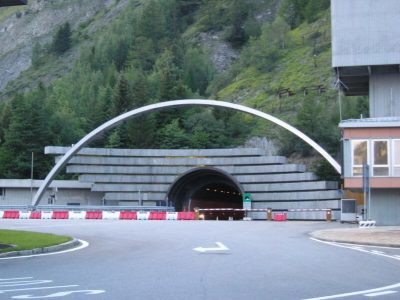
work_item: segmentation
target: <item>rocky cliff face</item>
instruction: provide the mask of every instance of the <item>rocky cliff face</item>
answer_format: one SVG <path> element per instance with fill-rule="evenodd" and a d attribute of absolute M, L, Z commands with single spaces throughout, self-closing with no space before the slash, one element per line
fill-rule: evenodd
<path fill-rule="evenodd" d="M 101 11 L 106 11 L 106 20 L 117 15 L 115 11 L 121 10 L 124 5 L 127 5 L 128 1 L 106 0 L 29 0 L 29 4 L 14 13 L 7 15 L 3 10 L 3 16 L 0 20 L 0 91 L 4 89 L 9 82 L 15 79 L 25 70 L 31 66 L 31 62 L 32 48 L 35 42 L 42 44 L 49 43 L 55 31 L 61 25 L 66 22 L 70 23 L 73 29 L 83 22 L 89 21 L 97 14 Z M 96 30 L 99 26 L 96 22 L 92 22 L 90 31 Z M 0 8 L 0 10 L 12 9 L 16 8 Z M 69 55 L 70 59 L 78 56 Z"/>

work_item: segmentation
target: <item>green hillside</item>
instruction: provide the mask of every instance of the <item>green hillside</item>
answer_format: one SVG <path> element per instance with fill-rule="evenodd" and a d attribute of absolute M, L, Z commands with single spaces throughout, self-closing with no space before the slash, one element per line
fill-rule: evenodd
<path fill-rule="evenodd" d="M 36 155 L 35 178 L 42 178 L 50 168 L 51 159 L 42 154 L 44 145 L 69 145 L 75 143 L 79 138 L 107 120 L 126 111 L 151 103 L 175 99 L 194 98 L 220 99 L 250 106 L 279 117 L 302 130 L 335 156 L 339 149 L 339 110 L 334 73 L 330 66 L 330 30 L 329 1 L 269 0 L 230 1 L 212 0 L 162 0 L 140 1 L 131 1 L 118 17 L 97 31 L 89 30 L 91 23 L 104 17 L 104 11 L 74 29 L 66 23 L 56 31 L 51 42 L 45 45 L 37 45 L 32 52 L 32 66 L 2 92 L 0 110 L 0 177 L 13 178 L 29 178 L 31 151 Z M 311 149 L 279 128 L 245 115 L 219 109 L 191 108 L 154 113 L 121 125 L 90 146 L 140 148 L 199 148 L 230 147 L 241 145 L 251 136 L 264 136 L 276 142 L 284 155 L 315 156 Z M 218 40 L 219 44 L 238 55 L 234 59 L 223 61 L 227 68 L 222 68 L 215 62 L 213 50 L 204 41 L 204 37 Z M 343 99 L 343 118 L 356 117 L 367 111 L 365 98 Z M 319 171 L 327 171 L 323 164 Z"/>

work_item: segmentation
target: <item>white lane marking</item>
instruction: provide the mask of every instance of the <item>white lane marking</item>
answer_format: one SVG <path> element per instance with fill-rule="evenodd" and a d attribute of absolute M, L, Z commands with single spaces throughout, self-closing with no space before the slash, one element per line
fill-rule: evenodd
<path fill-rule="evenodd" d="M 228 248 L 223 244 L 220 242 L 216 242 L 216 245 L 219 247 L 213 247 L 209 248 L 199 247 L 194 248 L 193 250 L 201 253 L 212 252 L 217 253 L 221 253 L 229 251 L 229 248 Z"/>
<path fill-rule="evenodd" d="M 6 278 L 0 279 L 0 281 L 5 281 L 16 280 L 20 280 L 31 279 L 34 277 L 20 277 L 18 278 Z"/>
<path fill-rule="evenodd" d="M 8 257 L 0 258 L 0 260 L 1 260 L 20 259 L 25 258 L 43 256 L 56 255 L 65 253 L 77 251 L 85 248 L 89 246 L 89 243 L 83 240 L 79 240 L 79 242 L 82 244 L 78 247 L 74 248 L 60 251 L 56 252 L 47 253 L 37 254 L 22 256 Z"/>
<path fill-rule="evenodd" d="M 85 295 L 95 295 L 100 294 L 105 292 L 105 290 L 77 290 L 75 291 L 70 291 L 58 292 L 51 294 L 43 296 L 25 295 L 13 296 L 12 299 L 36 299 L 53 298 L 62 297 L 70 295 L 76 293 L 81 293 Z"/>
<path fill-rule="evenodd" d="M 37 290 L 49 289 L 64 288 L 77 287 L 80 285 L 65 285 L 63 286 L 58 286 L 42 287 L 28 288 L 16 289 L 0 290 L 0 294 L 7 292 L 16 292 L 20 291 Z"/>
<path fill-rule="evenodd" d="M 369 250 L 373 253 L 378 254 L 385 254 L 385 252 L 376 250 Z"/>
<path fill-rule="evenodd" d="M 340 242 L 334 242 L 336 243 L 340 243 L 338 244 L 350 246 L 356 248 L 366 247 L 371 248 L 371 247 L 373 248 L 390 249 L 400 249 L 399 247 L 380 246 L 371 245 L 359 244 L 355 244 Z M 309 238 L 315 240 L 319 241 L 323 241 L 316 238 L 311 238 L 313 237 Z"/>
<path fill-rule="evenodd" d="M 0 282 L 0 288 L 5 287 L 20 286 L 27 285 L 31 285 L 47 283 L 51 283 L 53 281 L 51 280 L 28 280 L 30 281 L 22 280 L 18 280 L 16 281 Z"/>
<path fill-rule="evenodd" d="M 398 292 L 396 291 L 384 291 L 382 292 L 378 292 L 374 293 L 366 294 L 363 296 L 370 297 L 375 297 L 379 296 L 393 294 Z"/>
<path fill-rule="evenodd" d="M 353 247 L 343 244 L 334 242 L 330 242 L 319 240 L 314 238 L 310 238 L 310 239 L 320 243 L 328 244 L 329 245 L 339 247 L 353 250 L 370 254 L 375 255 L 381 256 L 394 259 L 400 261 L 400 256 L 393 256 L 382 253 L 378 253 L 367 250 L 361 248 L 357 248 Z"/>
<path fill-rule="evenodd" d="M 303 299 L 306 300 L 322 300 L 331 299 L 348 297 L 358 295 L 364 294 L 368 294 L 396 288 L 400 287 L 400 283 L 396 283 L 398 284 L 389 285 L 391 286 L 382 287 L 374 289 L 359 291 L 347 293 L 339 294 L 328 296 L 312 298 Z"/>

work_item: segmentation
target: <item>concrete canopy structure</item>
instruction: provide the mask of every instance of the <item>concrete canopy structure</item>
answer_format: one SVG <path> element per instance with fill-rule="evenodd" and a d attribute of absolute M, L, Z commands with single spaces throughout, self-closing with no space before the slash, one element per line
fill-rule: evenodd
<path fill-rule="evenodd" d="M 370 95 L 370 117 L 376 117 L 395 116 L 400 114 L 400 17 L 400 0 L 331 0 L 332 16 L 332 65 L 343 85 L 343 92 L 347 95 Z"/>
<path fill-rule="evenodd" d="M 95 129 L 84 137 L 67 152 L 57 163 L 45 178 L 42 185 L 37 192 L 32 202 L 34 206 L 38 204 L 44 193 L 51 182 L 55 177 L 74 155 L 87 144 L 106 131 L 111 129 L 123 122 L 134 117 L 151 111 L 155 111 L 167 108 L 186 106 L 207 106 L 229 108 L 263 118 L 276 124 L 293 133 L 311 146 L 319 153 L 335 168 L 338 173 L 341 173 L 341 167 L 325 150 L 314 141 L 297 129 L 283 121 L 270 115 L 260 111 L 244 106 L 227 102 L 211 100 L 195 99 L 188 99 L 184 100 L 177 100 L 153 104 L 140 108 L 131 111 L 118 116 Z"/>
<path fill-rule="evenodd" d="M 253 209 L 265 209 L 270 208 L 276 210 L 301 209 L 313 210 L 318 209 L 333 209 L 333 219 L 338 219 L 341 193 L 336 182 L 319 180 L 315 174 L 306 171 L 305 165 L 288 163 L 286 157 L 266 155 L 265 150 L 257 148 L 213 149 L 121 149 L 83 148 L 69 161 L 66 169 L 68 173 L 78 174 L 80 183 L 91 183 L 91 190 L 96 193 L 103 193 L 104 205 L 113 207 L 124 206 L 140 207 L 145 206 L 173 207 L 176 211 L 191 210 L 195 207 L 204 208 L 243 208 L 242 194 L 251 193 Z M 287 217 L 294 219 L 325 219 L 324 210 L 304 213 L 290 212 Z M 44 149 L 46 154 L 56 155 L 56 161 L 60 160 L 71 148 L 49 146 Z M 259 219 L 266 218 L 265 213 L 254 213 L 251 217 Z"/>

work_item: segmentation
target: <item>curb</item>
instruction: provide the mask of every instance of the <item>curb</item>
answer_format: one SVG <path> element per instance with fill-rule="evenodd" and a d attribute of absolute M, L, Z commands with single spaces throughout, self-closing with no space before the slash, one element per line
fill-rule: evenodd
<path fill-rule="evenodd" d="M 54 252 L 62 251 L 63 250 L 67 250 L 78 246 L 81 244 L 79 240 L 74 238 L 70 241 L 66 242 L 62 244 L 46 247 L 41 248 L 37 248 L 29 250 L 25 250 L 9 252 L 1 254 L 0 253 L 0 258 L 11 257 L 20 256 L 24 256 L 38 254 Z"/>
<path fill-rule="evenodd" d="M 317 240 L 328 242 L 332 242 L 339 243 L 356 245 L 363 246 L 363 245 L 370 246 L 385 247 L 396 248 L 400 248 L 400 245 L 398 244 L 386 244 L 370 242 L 360 242 L 337 239 L 334 239 L 324 238 L 314 234 L 314 232 L 310 232 L 312 233 L 307 234 L 311 237 Z"/>

